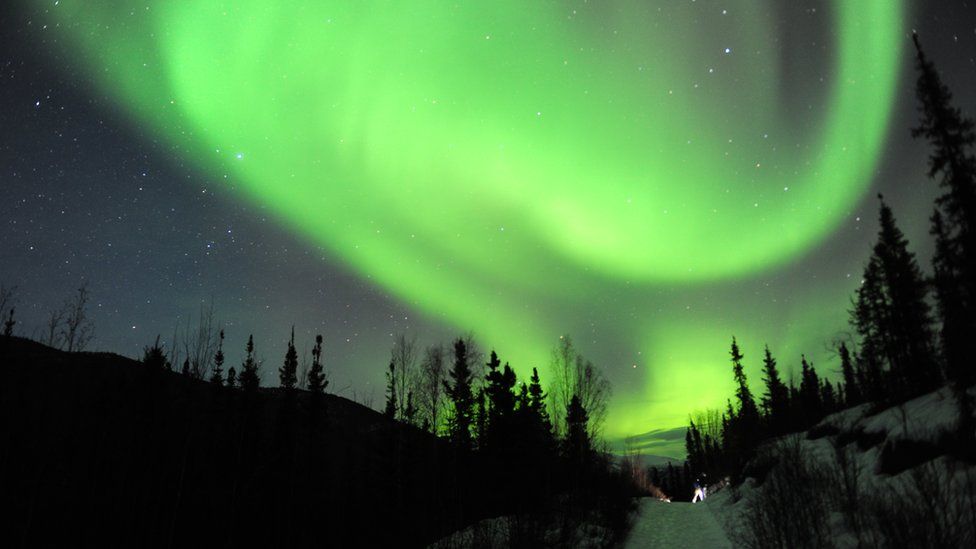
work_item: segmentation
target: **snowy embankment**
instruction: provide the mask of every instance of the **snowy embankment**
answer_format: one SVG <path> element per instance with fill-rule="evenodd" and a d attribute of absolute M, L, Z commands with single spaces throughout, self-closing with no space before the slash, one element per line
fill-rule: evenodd
<path fill-rule="evenodd" d="M 868 404 L 833 413 L 807 432 L 787 436 L 765 444 L 747 469 L 747 479 L 740 485 L 717 492 L 706 502 L 737 546 L 811 547 L 822 546 L 939 547 L 974 546 L 976 534 L 976 466 L 949 456 L 957 419 L 957 402 L 947 387 L 873 414 Z"/>
<path fill-rule="evenodd" d="M 676 502 L 672 503 L 660 501 L 655 498 L 642 498 L 639 513 L 624 547 L 638 549 L 659 547 L 708 548 L 720 549 L 732 546 L 725 532 L 715 519 L 709 506 L 703 503 Z"/>
<path fill-rule="evenodd" d="M 572 547 L 576 549 L 597 549 L 614 546 L 614 533 L 601 526 L 585 520 L 579 521 L 567 516 L 562 516 L 550 521 L 535 521 L 526 517 L 504 516 L 482 520 L 460 531 L 453 533 L 430 545 L 428 549 L 438 549 L 503 548 L 516 546 L 535 547 Z"/>

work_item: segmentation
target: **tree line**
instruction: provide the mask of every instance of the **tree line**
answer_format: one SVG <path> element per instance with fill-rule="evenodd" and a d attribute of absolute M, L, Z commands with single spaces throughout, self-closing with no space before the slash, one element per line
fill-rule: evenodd
<path fill-rule="evenodd" d="M 784 382 L 772 352 L 766 347 L 762 355 L 764 392 L 754 396 L 743 368 L 744 355 L 733 336 L 729 356 L 736 391 L 723 412 L 711 412 L 692 416 L 685 438 L 690 470 L 714 476 L 739 475 L 761 440 L 808 429 L 833 411 L 868 402 L 877 408 L 904 401 L 949 383 L 959 405 L 954 451 L 971 459 L 976 455 L 971 399 L 965 389 L 972 385 L 976 339 L 976 168 L 974 123 L 952 104 L 952 94 L 915 37 L 919 123 L 911 133 L 929 143 L 928 176 L 939 184 L 942 194 L 936 199 L 929 223 L 935 251 L 929 275 L 922 270 L 888 203 L 879 195 L 879 231 L 848 315 L 855 339 L 837 344 L 842 379 L 835 383 L 819 375 L 811 362 L 801 356 L 800 384 Z"/>
<path fill-rule="evenodd" d="M 580 518 L 598 508 L 613 518 L 612 535 L 622 534 L 629 519 L 629 499 L 639 490 L 615 466 L 601 444 L 600 433 L 610 394 L 610 385 L 602 371 L 577 351 L 569 336 L 562 336 L 553 350 L 549 368 L 553 381 L 547 390 L 536 367 L 527 378 L 519 378 L 512 366 L 492 350 L 486 359 L 472 336 L 457 337 L 450 346 L 450 353 L 440 344 L 430 345 L 419 354 L 416 340 L 401 334 L 395 339 L 386 371 L 386 393 L 382 413 L 389 422 L 425 433 L 450 447 L 455 471 L 484 468 L 480 485 L 489 487 L 484 508 L 515 513 L 539 531 L 521 534 L 539 542 L 548 527 L 538 527 L 539 522 Z M 171 356 L 182 356 L 181 376 L 205 380 L 225 391 L 230 389 L 252 395 L 259 390 L 261 362 L 255 357 L 253 336 L 249 336 L 241 365 L 224 370 L 224 331 L 217 332 L 212 358 L 195 365 L 192 356 L 166 354 L 158 339 L 144 350 L 143 363 L 153 370 L 175 370 Z M 288 393 L 300 389 L 322 394 L 330 384 L 323 368 L 322 335 L 315 336 L 311 366 L 301 375 L 293 328 L 278 373 L 279 387 Z M 397 458 L 393 470 L 383 472 L 391 476 L 390 497 L 408 500 L 399 479 L 409 474 Z M 411 453 L 404 430 L 392 429 L 389 444 L 393 457 Z M 558 513 L 553 511 L 559 494 L 568 494 Z M 465 481 L 460 478 L 449 481 L 460 485 Z"/>

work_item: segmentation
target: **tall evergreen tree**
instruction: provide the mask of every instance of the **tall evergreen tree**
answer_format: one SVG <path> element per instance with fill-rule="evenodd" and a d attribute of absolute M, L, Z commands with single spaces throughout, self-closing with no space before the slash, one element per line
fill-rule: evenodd
<path fill-rule="evenodd" d="M 541 384 L 537 369 L 533 367 L 533 371 L 527 391 L 529 400 L 529 406 L 534 410 L 538 417 L 541 424 L 547 433 L 551 432 L 552 426 L 551 421 L 546 408 L 545 401 L 546 395 Z"/>
<path fill-rule="evenodd" d="M 393 420 L 396 416 L 398 407 L 396 387 L 395 364 L 391 359 L 386 376 L 387 380 L 386 401 L 384 411 L 384 415 Z"/>
<path fill-rule="evenodd" d="M 689 420 L 689 427 L 686 431 L 685 442 L 686 452 L 688 457 L 688 461 L 691 465 L 692 469 L 698 472 L 705 472 L 706 468 L 705 459 L 705 451 L 702 444 L 702 438 L 700 432 L 695 424 L 693 420 Z"/>
<path fill-rule="evenodd" d="M 881 401 L 887 393 L 884 375 L 885 353 L 889 338 L 884 328 L 888 321 L 889 302 L 882 285 L 881 267 L 878 258 L 872 256 L 866 265 L 860 287 L 857 289 L 851 312 L 851 323 L 860 337 L 860 346 L 857 356 L 858 383 L 864 397 L 874 401 Z"/>
<path fill-rule="evenodd" d="M 289 340 L 283 365 L 279 369 L 279 382 L 281 387 L 285 389 L 291 389 L 295 387 L 297 383 L 297 375 L 298 361 L 297 352 L 294 343 L 294 327 L 292 327 L 290 340 Z"/>
<path fill-rule="evenodd" d="M 224 331 L 220 329 L 218 344 L 218 348 L 214 356 L 214 366 L 212 370 L 210 381 L 219 386 L 223 385 L 223 366 L 225 358 L 222 351 L 222 347 L 224 340 Z"/>
<path fill-rule="evenodd" d="M 916 64 L 918 75 L 916 90 L 921 118 L 919 126 L 913 129 L 913 136 L 926 138 L 932 148 L 929 159 L 929 176 L 937 179 L 944 192 L 937 200 L 941 238 L 937 235 L 937 247 L 934 261 L 946 283 L 945 288 L 955 287 L 955 296 L 943 295 L 938 297 L 942 305 L 954 304 L 958 309 L 958 316 L 944 316 L 942 320 L 961 325 L 948 327 L 949 333 L 976 334 L 976 162 L 972 150 L 976 140 L 973 120 L 964 116 L 953 104 L 952 94 L 941 78 L 933 63 L 926 57 L 917 35 L 913 35 L 917 56 Z M 945 353 L 951 372 L 972 371 L 972 358 L 976 352 L 976 344 L 971 336 L 958 340 L 949 339 Z M 933 232 L 937 232 L 935 223 L 933 219 Z"/>
<path fill-rule="evenodd" d="M 838 348 L 838 353 L 841 360 L 841 366 L 844 385 L 844 393 L 845 397 L 844 401 L 847 406 L 859 405 L 862 401 L 862 396 L 852 358 L 849 350 L 844 342 L 841 342 Z"/>
<path fill-rule="evenodd" d="M 517 393 L 515 397 L 515 407 L 516 411 L 522 411 L 529 410 L 532 406 L 528 387 L 525 382 L 521 382 Z"/>
<path fill-rule="evenodd" d="M 961 442 L 972 450 L 976 445 L 976 437 L 972 413 L 974 404 L 967 390 L 976 377 L 973 358 L 976 354 L 976 274 L 976 159 L 971 152 L 976 139 L 973 121 L 952 105 L 952 94 L 942 82 L 937 70 L 925 55 L 917 35 L 912 34 L 917 53 L 917 69 L 919 74 L 916 89 L 922 123 L 913 130 L 913 137 L 924 137 L 932 147 L 929 162 L 929 176 L 937 179 L 944 192 L 937 200 L 937 208 L 932 217 L 932 233 L 936 238 L 933 262 L 937 309 L 941 320 L 940 341 L 946 364 L 946 373 L 951 381 L 959 407 L 958 431 Z"/>
<path fill-rule="evenodd" d="M 899 397 L 909 396 L 936 386 L 941 378 L 934 350 L 930 309 L 926 299 L 926 283 L 913 254 L 908 249 L 908 243 L 896 224 L 891 210 L 882 199 L 879 212 L 880 227 L 878 238 L 865 270 L 861 286 L 858 290 L 851 315 L 851 321 L 861 338 L 858 369 L 862 375 L 860 391 L 875 400 L 891 393 Z"/>
<path fill-rule="evenodd" d="M 939 338 L 946 365 L 946 377 L 966 387 L 971 383 L 972 373 L 968 358 L 974 356 L 972 345 L 972 329 L 967 330 L 967 315 L 962 286 L 959 279 L 959 253 L 955 250 L 956 244 L 947 233 L 941 212 L 937 208 L 931 217 L 932 225 L 931 233 L 935 239 L 935 250 L 932 261 L 934 274 L 933 279 L 938 317 L 941 321 L 939 332 Z"/>
<path fill-rule="evenodd" d="M 733 336 L 730 353 L 734 379 L 736 386 L 735 394 L 738 406 L 735 410 L 729 400 L 727 414 L 728 418 L 725 422 L 723 436 L 726 451 L 731 463 L 730 470 L 737 471 L 751 456 L 761 435 L 760 430 L 760 417 L 758 409 L 749 387 L 742 363 L 743 356 Z"/>
<path fill-rule="evenodd" d="M 891 371 L 902 385 L 903 395 L 935 387 L 940 380 L 940 374 L 933 350 L 930 308 L 926 300 L 927 285 L 913 253 L 908 250 L 908 241 L 897 226 L 890 207 L 881 199 L 879 237 L 874 249 L 874 256 L 878 258 L 881 269 L 883 284 L 890 305 L 886 315 L 888 322 L 882 327 L 888 331 L 888 348 L 886 353 Z"/>
<path fill-rule="evenodd" d="M 821 391 L 821 399 L 823 411 L 826 415 L 836 410 L 837 406 L 836 392 L 835 392 L 833 384 L 828 380 L 823 380 Z"/>
<path fill-rule="evenodd" d="M 567 430 L 564 442 L 564 453 L 568 461 L 576 467 L 582 467 L 587 463 L 591 450 L 591 442 L 589 438 L 587 425 L 589 417 L 579 397 L 574 394 L 571 399 L 566 411 L 566 418 Z"/>
<path fill-rule="evenodd" d="M 514 389 L 516 381 L 515 373 L 506 362 L 504 369 L 499 369 L 500 361 L 496 353 L 492 351 L 487 365 L 488 371 L 485 377 L 486 384 L 485 391 L 488 398 L 488 408 L 486 421 L 484 442 L 489 446 L 502 447 L 506 445 L 505 439 L 512 434 L 512 421 L 515 410 L 515 396 Z"/>
<path fill-rule="evenodd" d="M 788 389 L 782 381 L 779 374 L 776 361 L 766 345 L 764 352 L 763 365 L 764 379 L 766 390 L 762 398 L 762 406 L 765 412 L 771 432 L 776 435 L 784 433 L 787 427 L 789 402 L 789 394 Z"/>
<path fill-rule="evenodd" d="M 737 416 L 742 422 L 747 423 L 747 428 L 755 429 L 758 425 L 759 416 L 757 407 L 747 382 L 742 363 L 743 356 L 740 351 L 734 336 L 733 338 L 730 353 L 733 366 L 733 373 L 736 386 L 736 395 L 739 404 L 739 408 Z"/>
<path fill-rule="evenodd" d="M 816 423 L 822 417 L 823 409 L 821 394 L 821 387 L 820 380 L 813 365 L 801 354 L 801 382 L 799 390 L 799 394 L 801 410 L 801 417 L 805 418 L 804 427 L 808 427 Z"/>
<path fill-rule="evenodd" d="M 237 386 L 237 381 L 236 370 L 232 365 L 228 371 L 226 383 L 226 386 L 232 389 Z"/>
<path fill-rule="evenodd" d="M 732 428 L 736 425 L 736 414 L 732 404 L 731 399 L 727 399 L 727 407 L 722 416 L 722 421 L 723 449 L 729 454 L 734 452 L 738 441 L 736 429 Z"/>
<path fill-rule="evenodd" d="M 407 390 L 406 404 L 403 409 L 403 421 L 409 425 L 413 425 L 417 411 L 413 403 L 413 390 Z"/>
<path fill-rule="evenodd" d="M 468 364 L 467 349 L 463 339 L 459 338 L 454 345 L 455 356 L 453 366 L 448 373 L 451 381 L 444 381 L 445 392 L 451 403 L 451 413 L 448 423 L 448 432 L 451 439 L 462 449 L 471 449 L 471 429 L 474 404 L 474 398 L 471 387 L 472 373 Z"/>
<path fill-rule="evenodd" d="M 248 342 L 246 348 L 246 356 L 241 368 L 238 381 L 240 386 L 244 391 L 251 392 L 256 391 L 260 385 L 260 379 L 258 374 L 259 364 L 254 355 L 253 335 L 249 335 Z"/>
<path fill-rule="evenodd" d="M 322 343 L 323 339 L 321 335 L 316 335 L 315 344 L 312 351 L 312 364 L 307 377 L 307 389 L 314 393 L 322 393 L 328 385 L 328 381 L 326 378 L 322 362 Z"/>

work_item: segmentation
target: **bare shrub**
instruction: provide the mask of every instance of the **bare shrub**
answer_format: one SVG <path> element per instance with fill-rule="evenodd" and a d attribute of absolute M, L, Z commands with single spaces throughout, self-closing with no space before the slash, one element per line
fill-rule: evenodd
<path fill-rule="evenodd" d="M 859 545 L 863 544 L 864 532 L 864 522 L 861 489 L 862 483 L 861 470 L 850 446 L 836 444 L 835 440 L 834 453 L 835 459 L 833 465 L 831 484 L 833 498 L 839 503 L 841 512 L 847 527 L 859 541 Z"/>
<path fill-rule="evenodd" d="M 822 466 L 810 460 L 802 451 L 801 440 L 798 435 L 791 435 L 764 448 L 763 458 L 774 463 L 764 483 L 751 498 L 747 498 L 744 528 L 734 534 L 737 544 L 744 547 L 765 548 L 801 548 L 830 546 L 828 519 L 829 511 L 827 494 L 823 487 L 830 477 Z"/>
<path fill-rule="evenodd" d="M 607 411 L 608 402 L 611 395 L 610 383 L 600 368 L 584 358 L 576 349 L 568 335 L 564 335 L 552 352 L 550 364 L 551 383 L 549 392 L 550 398 L 549 406 L 555 432 L 559 435 L 566 432 L 565 411 L 573 395 L 578 396 L 589 417 L 587 428 L 590 439 L 595 441 L 599 439 Z"/>
<path fill-rule="evenodd" d="M 443 385 L 447 375 L 447 369 L 445 363 L 445 355 L 443 346 L 438 344 L 426 347 L 420 366 L 417 387 L 417 400 L 419 404 L 421 418 L 420 423 L 425 424 L 432 433 L 436 435 L 440 430 L 440 425 L 443 419 L 442 412 L 445 405 L 445 397 Z"/>
<path fill-rule="evenodd" d="M 962 475 L 961 486 L 953 487 L 952 470 L 938 461 L 930 461 L 916 467 L 891 483 L 888 490 L 872 492 L 865 496 L 866 520 L 870 530 L 880 538 L 873 543 L 885 547 L 907 547 L 920 548 L 963 547 L 976 545 L 973 499 L 976 494 L 976 477 L 968 470 Z"/>
<path fill-rule="evenodd" d="M 59 315 L 52 314 L 52 320 L 57 319 L 54 325 L 59 332 L 59 341 L 68 352 L 77 352 L 84 351 L 94 336 L 94 327 L 92 321 L 87 315 L 87 306 L 90 298 L 87 285 L 83 283 L 73 295 L 66 300 Z"/>
<path fill-rule="evenodd" d="M 408 338 L 405 334 L 400 333 L 395 339 L 391 352 L 391 362 L 394 366 L 393 374 L 394 378 L 394 387 L 397 405 L 396 418 L 402 421 L 413 422 L 414 418 L 408 409 L 408 402 L 419 395 L 411 395 L 418 386 L 417 363 L 417 345 L 415 337 Z"/>
<path fill-rule="evenodd" d="M 183 337 L 183 350 L 190 363 L 190 374 L 196 379 L 206 379 L 211 371 L 214 357 L 219 341 L 220 326 L 215 320 L 213 299 L 208 305 L 201 304 L 198 323 L 195 330 L 191 331 L 190 324 L 186 326 Z"/>

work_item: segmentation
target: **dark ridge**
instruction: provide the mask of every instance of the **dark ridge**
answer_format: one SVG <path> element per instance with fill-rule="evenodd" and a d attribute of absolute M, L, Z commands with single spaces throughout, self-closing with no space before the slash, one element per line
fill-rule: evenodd
<path fill-rule="evenodd" d="M 305 545 L 391 547 L 421 546 L 471 522 L 507 510 L 477 473 L 479 462 L 458 459 L 448 444 L 418 429 L 389 420 L 377 412 L 341 397 L 294 390 L 262 389 L 253 394 L 217 386 L 109 353 L 66 353 L 17 337 L 0 340 L 0 501 L 4 546 L 119 547 L 281 547 Z"/>

